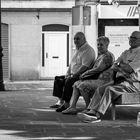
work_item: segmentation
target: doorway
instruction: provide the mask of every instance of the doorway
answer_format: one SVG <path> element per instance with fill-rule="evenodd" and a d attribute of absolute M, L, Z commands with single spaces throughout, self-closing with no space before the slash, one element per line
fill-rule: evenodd
<path fill-rule="evenodd" d="M 69 32 L 63 28 L 63 24 L 61 27 L 59 25 L 55 26 L 57 25 L 52 26 L 52 25 L 50 26 L 54 28 L 51 31 L 49 26 L 49 30 L 50 31 L 46 30 L 47 28 L 45 27 L 45 33 L 43 30 L 42 37 L 42 73 L 41 75 L 42 79 L 52 79 L 57 75 L 65 75 L 67 70 L 67 68 L 69 65 Z"/>

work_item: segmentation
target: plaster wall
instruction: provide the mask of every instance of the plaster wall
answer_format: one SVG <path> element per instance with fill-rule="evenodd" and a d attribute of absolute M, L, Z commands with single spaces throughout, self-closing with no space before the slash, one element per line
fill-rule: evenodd
<path fill-rule="evenodd" d="M 42 27 L 43 25 L 52 24 L 62 24 L 66 25 L 71 26 L 71 13 L 69 12 L 38 12 L 2 12 L 2 17 L 1 19 L 2 23 L 7 23 L 9 26 L 9 36 L 10 40 L 9 46 L 10 70 L 10 79 L 13 80 L 38 80 L 40 79 L 41 65 L 42 39 Z M 40 17 L 38 19 L 37 15 L 38 16 Z"/>

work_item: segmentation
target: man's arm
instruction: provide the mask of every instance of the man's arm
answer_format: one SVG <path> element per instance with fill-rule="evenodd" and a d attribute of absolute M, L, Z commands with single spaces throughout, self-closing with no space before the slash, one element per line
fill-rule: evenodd
<path fill-rule="evenodd" d="M 69 65 L 69 67 L 67 71 L 65 76 L 66 78 L 70 76 L 71 76 L 71 65 Z"/>
<path fill-rule="evenodd" d="M 130 75 L 133 71 L 132 67 L 128 64 L 130 63 L 124 63 L 123 60 L 124 60 L 126 56 L 127 51 L 128 50 L 124 51 L 121 55 L 115 62 L 112 67 L 112 69 L 116 72 L 120 72 L 124 74 L 125 75 Z"/>

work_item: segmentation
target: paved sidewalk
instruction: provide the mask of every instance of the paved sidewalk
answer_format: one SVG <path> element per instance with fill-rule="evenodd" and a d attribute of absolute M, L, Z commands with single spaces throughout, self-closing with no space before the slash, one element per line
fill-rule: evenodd
<path fill-rule="evenodd" d="M 137 126 L 136 121 L 137 114 L 140 110 L 140 105 L 131 106 L 123 107 L 117 107 L 117 120 L 112 122 L 111 118 L 110 109 L 109 109 L 101 122 L 92 124 L 88 123 L 84 123 L 79 120 L 76 115 L 64 115 L 55 111 L 54 109 L 50 109 L 48 106 L 55 103 L 57 99 L 51 96 L 52 92 L 53 81 L 44 81 L 42 82 L 36 81 L 32 82 L 22 82 L 6 83 L 5 85 L 8 91 L 0 92 L 0 140 L 53 140 L 62 139 L 60 140 L 67 139 L 82 139 L 86 140 L 90 139 L 95 140 L 140 140 L 140 127 Z M 77 105 L 79 111 L 83 109 L 85 105 L 81 97 L 78 103 L 78 107 Z"/>
<path fill-rule="evenodd" d="M 25 89 L 30 90 L 44 90 L 50 88 L 48 89 L 52 89 L 53 87 L 53 82 L 55 81 L 51 80 L 41 80 L 39 81 L 4 81 L 5 86 L 7 90 L 27 90 Z"/>

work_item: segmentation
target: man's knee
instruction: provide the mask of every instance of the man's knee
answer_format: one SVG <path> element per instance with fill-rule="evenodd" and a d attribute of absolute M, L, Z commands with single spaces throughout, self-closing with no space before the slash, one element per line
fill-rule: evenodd
<path fill-rule="evenodd" d="M 65 82 L 65 79 L 63 77 L 57 76 L 56 75 L 54 82 L 54 86 L 61 86 L 59 87 L 64 86 Z"/>
<path fill-rule="evenodd" d="M 107 95 L 111 94 L 112 96 L 114 89 L 114 87 L 113 86 L 109 86 L 107 87 L 106 88 L 104 94 Z"/>

